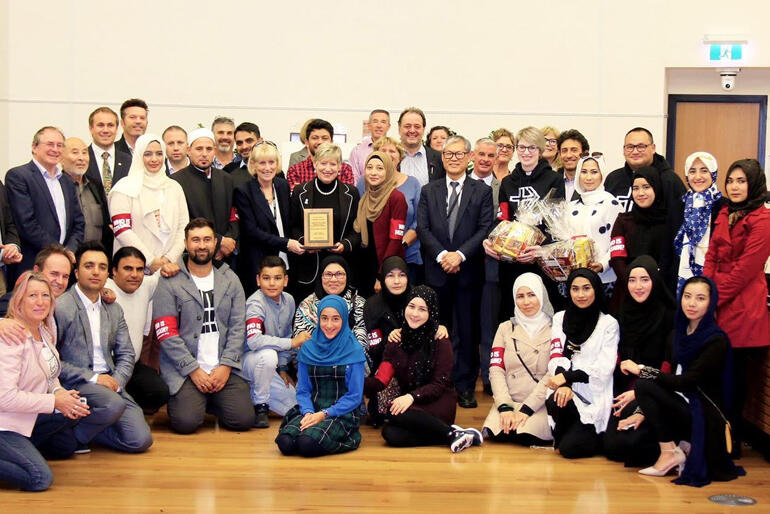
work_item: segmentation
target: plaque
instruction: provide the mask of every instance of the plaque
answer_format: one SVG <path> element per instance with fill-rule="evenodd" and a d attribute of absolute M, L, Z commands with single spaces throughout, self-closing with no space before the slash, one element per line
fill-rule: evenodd
<path fill-rule="evenodd" d="M 321 249 L 329 249 L 335 247 L 333 229 L 333 209 L 329 208 L 311 208 L 304 210 L 304 240 L 303 247 L 306 249 L 316 250 Z"/>

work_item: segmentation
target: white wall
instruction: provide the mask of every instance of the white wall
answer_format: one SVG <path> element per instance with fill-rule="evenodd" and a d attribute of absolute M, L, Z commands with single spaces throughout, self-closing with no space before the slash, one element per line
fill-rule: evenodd
<path fill-rule="evenodd" d="M 418 105 L 428 113 L 428 125 L 447 124 L 473 140 L 502 125 L 515 130 L 529 124 L 579 128 L 587 135 L 593 149 L 605 151 L 611 165 L 620 165 L 622 138 L 628 127 L 642 125 L 651 128 L 660 149 L 664 149 L 667 82 L 666 69 L 704 66 L 703 34 L 748 34 L 751 48 L 748 66 L 770 67 L 770 33 L 766 29 L 770 6 L 767 2 L 699 0 L 673 1 L 553 0 L 547 3 L 392 0 L 388 2 L 341 0 L 334 2 L 277 2 L 189 0 L 8 0 L 0 3 L 0 28 L 6 36 L 0 43 L 0 136 L 0 171 L 28 160 L 31 135 L 43 124 L 56 124 L 68 134 L 88 138 L 87 114 L 102 103 L 117 108 L 126 97 L 142 97 L 150 104 L 150 131 L 160 132 L 172 122 L 189 128 L 220 113 L 259 123 L 264 136 L 281 143 L 311 115 L 349 126 L 353 140 L 360 137 L 361 121 L 373 107 L 386 107 L 395 115 L 406 105 Z"/>

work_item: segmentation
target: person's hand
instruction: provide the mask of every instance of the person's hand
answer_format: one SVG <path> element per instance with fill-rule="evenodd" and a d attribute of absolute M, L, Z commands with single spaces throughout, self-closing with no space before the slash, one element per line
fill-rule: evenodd
<path fill-rule="evenodd" d="M 220 250 L 225 257 L 231 255 L 234 251 L 236 247 L 236 241 L 232 238 L 223 236 L 220 243 Z"/>
<path fill-rule="evenodd" d="M 325 419 L 326 415 L 321 411 L 318 412 L 305 414 L 301 421 L 300 426 L 301 431 L 305 430 L 319 423 Z"/>
<path fill-rule="evenodd" d="M 179 265 L 173 262 L 169 262 L 165 264 L 160 268 L 161 276 L 165 278 L 169 278 L 174 276 L 179 273 L 180 269 Z"/>
<path fill-rule="evenodd" d="M 527 246 L 524 250 L 520 252 L 516 260 L 521 263 L 531 263 L 540 255 L 541 247 L 537 245 L 532 246 Z"/>
<path fill-rule="evenodd" d="M 344 245 L 340 242 L 337 242 L 329 251 L 332 253 L 339 254 L 343 253 L 345 249 Z"/>
<path fill-rule="evenodd" d="M 163 260 L 160 258 L 156 258 L 150 263 L 149 268 L 150 274 L 153 274 L 159 270 L 163 265 Z"/>
<path fill-rule="evenodd" d="M 198 390 L 203 393 L 207 393 L 212 392 L 211 389 L 212 386 L 210 376 L 204 371 L 200 368 L 198 368 L 190 373 L 189 377 L 192 381 Z"/>
<path fill-rule="evenodd" d="M 434 339 L 437 340 L 447 339 L 449 338 L 449 334 L 447 328 L 443 325 L 439 325 L 436 332 Z"/>
<path fill-rule="evenodd" d="M 8 318 L 0 318 L 0 338 L 7 344 L 24 344 L 27 338 L 27 331 L 24 325 L 16 320 Z"/>
<path fill-rule="evenodd" d="M 295 384 L 291 377 L 287 371 L 279 371 L 279 375 L 287 387 L 295 385 Z"/>
<path fill-rule="evenodd" d="M 629 373 L 638 376 L 641 370 L 638 364 L 633 361 L 629 359 L 630 360 L 625 360 L 620 363 L 620 369 L 623 374 L 628 375 Z"/>
<path fill-rule="evenodd" d="M 443 257 L 440 264 L 445 273 L 452 274 L 459 272 L 461 263 L 462 263 L 462 258 L 459 253 L 455 252 L 447 252 Z"/>
<path fill-rule="evenodd" d="M 493 242 L 488 239 L 484 239 L 482 243 L 483 248 L 486 254 L 490 257 L 496 260 L 500 260 L 500 256 L 493 248 Z"/>
<path fill-rule="evenodd" d="M 306 331 L 302 331 L 295 336 L 291 339 L 291 348 L 294 349 L 301 347 L 307 340 L 311 339 L 311 333 Z"/>
<path fill-rule="evenodd" d="M 513 417 L 513 422 L 511 426 L 510 430 L 514 432 L 521 426 L 525 423 L 530 416 L 519 411 L 515 411 Z"/>
<path fill-rule="evenodd" d="M 0 246 L 3 249 L 2 262 L 6 264 L 12 264 L 20 262 L 22 259 L 22 255 L 18 247 L 14 244 L 5 244 Z"/>
<path fill-rule="evenodd" d="M 589 263 L 588 268 L 597 273 L 602 273 L 600 272 L 604 271 L 603 267 L 600 263 L 593 262 Z"/>
<path fill-rule="evenodd" d="M 220 365 L 213 370 L 209 375 L 211 387 L 210 388 L 210 392 L 218 392 L 222 390 L 226 384 L 230 376 L 231 372 L 231 367 L 224 365 Z"/>
<path fill-rule="evenodd" d="M 551 389 L 555 390 L 565 385 L 566 383 L 566 379 L 563 373 L 561 373 L 549 378 L 546 382 L 546 386 Z"/>
<path fill-rule="evenodd" d="M 99 374 L 97 377 L 97 384 L 101 385 L 117 393 L 120 388 L 118 382 L 111 376 L 107 374 Z"/>
<path fill-rule="evenodd" d="M 401 330 L 402 329 L 399 328 L 392 330 L 388 336 L 388 342 L 397 343 L 401 342 Z"/>
<path fill-rule="evenodd" d="M 60 387 L 54 394 L 54 407 L 66 417 L 70 419 L 76 419 L 90 415 L 90 410 L 89 406 L 81 403 L 79 399 L 80 397 L 78 391 L 74 390 L 66 390 Z"/>
<path fill-rule="evenodd" d="M 514 411 L 506 411 L 500 413 L 500 425 L 502 430 L 504 434 L 509 434 L 513 428 L 514 418 Z"/>
<path fill-rule="evenodd" d="M 638 429 L 642 422 L 644 421 L 645 417 L 642 413 L 636 413 L 618 422 L 618 430 L 634 430 Z M 632 426 L 634 428 L 628 428 Z"/>
<path fill-rule="evenodd" d="M 414 401 L 414 397 L 410 394 L 405 394 L 394 399 L 391 404 L 390 411 L 391 415 L 398 415 L 406 411 L 412 405 Z"/>
<path fill-rule="evenodd" d="M 101 297 L 102 301 L 106 304 L 113 304 L 116 300 L 116 296 L 113 290 L 109 288 L 103 288 L 101 291 Z"/>
<path fill-rule="evenodd" d="M 568 387 L 564 386 L 557 389 L 554 393 L 555 400 L 558 407 L 562 408 L 566 406 L 568 402 L 572 399 L 573 395 L 573 391 Z"/>
<path fill-rule="evenodd" d="M 219 261 L 223 260 L 225 257 L 224 253 L 221 250 L 217 250 L 215 254 L 214 260 Z"/>
<path fill-rule="evenodd" d="M 382 287 L 382 286 L 379 279 L 376 279 L 374 286 L 374 291 L 375 293 L 379 293 L 381 291 Z"/>
<path fill-rule="evenodd" d="M 619 417 L 623 409 L 631 402 L 635 400 L 635 394 L 634 390 L 630 390 L 620 394 L 614 398 L 614 402 L 612 406 L 614 416 Z"/>
<path fill-rule="evenodd" d="M 288 251 L 298 255 L 302 255 L 306 251 L 298 241 L 293 239 L 289 239 L 287 246 Z"/>

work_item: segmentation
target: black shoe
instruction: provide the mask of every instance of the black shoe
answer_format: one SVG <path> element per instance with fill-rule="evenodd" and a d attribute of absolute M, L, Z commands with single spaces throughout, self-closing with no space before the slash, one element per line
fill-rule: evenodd
<path fill-rule="evenodd" d="M 490 383 L 484 383 L 483 386 L 483 391 L 486 395 L 491 396 L 493 396 L 493 393 L 492 388 Z"/>
<path fill-rule="evenodd" d="M 473 391 L 464 391 L 462 392 L 458 392 L 458 399 L 457 401 L 459 406 L 463 408 L 477 408 L 477 403 Z"/>
<path fill-rule="evenodd" d="M 254 406 L 255 414 L 255 419 L 254 428 L 269 428 L 269 424 L 268 411 L 269 411 L 268 404 L 259 404 Z"/>

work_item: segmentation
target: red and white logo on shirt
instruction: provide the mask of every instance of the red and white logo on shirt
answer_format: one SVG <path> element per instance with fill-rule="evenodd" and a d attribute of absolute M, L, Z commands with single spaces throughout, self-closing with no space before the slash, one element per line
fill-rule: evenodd
<path fill-rule="evenodd" d="M 390 224 L 390 239 L 393 239 L 397 240 L 403 238 L 405 231 L 405 220 L 391 219 Z"/>
<path fill-rule="evenodd" d="M 507 202 L 504 202 L 499 204 L 497 215 L 497 219 L 501 221 L 505 221 L 509 220 L 509 207 Z"/>
<path fill-rule="evenodd" d="M 551 341 L 550 358 L 552 359 L 556 358 L 563 357 L 563 344 L 560 338 L 556 338 Z"/>
<path fill-rule="evenodd" d="M 130 214 L 127 213 L 123 214 L 117 214 L 112 217 L 113 231 L 116 237 L 127 230 L 131 230 L 132 226 L 132 219 Z"/>
<path fill-rule="evenodd" d="M 382 342 L 382 332 L 378 329 L 374 329 L 368 333 L 368 340 L 370 346 L 376 346 Z"/>
<path fill-rule="evenodd" d="M 610 242 L 610 254 L 611 258 L 624 257 L 628 256 L 626 248 L 626 242 L 624 236 L 617 236 L 612 238 Z"/>
<path fill-rule="evenodd" d="M 161 342 L 170 337 L 179 336 L 178 327 L 178 321 L 176 317 L 172 316 L 163 316 L 153 321 L 157 338 Z"/>
<path fill-rule="evenodd" d="M 505 369 L 504 358 L 504 348 L 500 347 L 492 348 L 490 356 L 490 366 L 496 366 Z"/>
<path fill-rule="evenodd" d="M 236 207 L 233 206 L 231 209 L 229 221 L 232 222 L 239 221 L 239 216 Z"/>
<path fill-rule="evenodd" d="M 264 333 L 264 323 L 262 319 L 254 317 L 246 320 L 246 335 L 248 339 L 254 336 L 261 335 Z"/>

